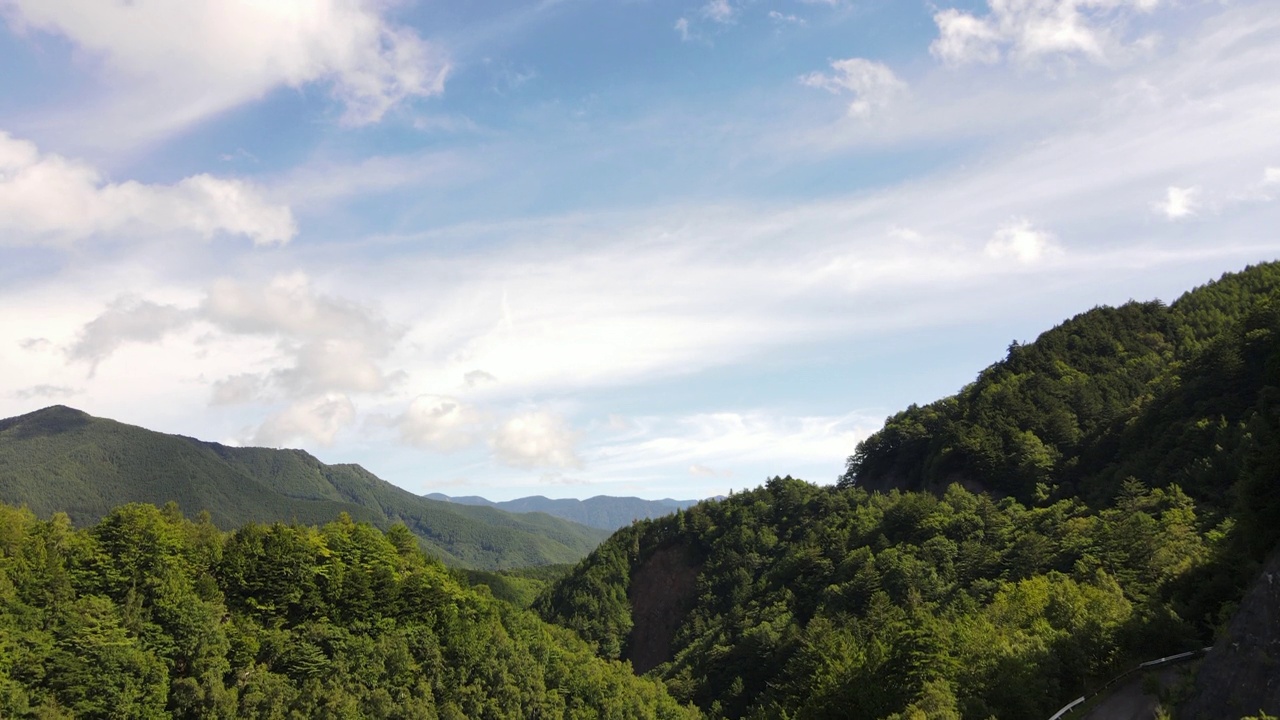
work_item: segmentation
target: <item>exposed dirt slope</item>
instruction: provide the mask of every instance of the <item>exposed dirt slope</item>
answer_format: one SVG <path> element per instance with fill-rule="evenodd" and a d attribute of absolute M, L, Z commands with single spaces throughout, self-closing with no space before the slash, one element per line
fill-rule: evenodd
<path fill-rule="evenodd" d="M 674 545 L 659 548 L 633 572 L 628 593 L 632 608 L 633 625 L 626 655 L 637 674 L 642 674 L 671 659 L 671 644 L 676 631 L 696 597 L 697 577 L 701 567 L 692 553 L 685 545 Z"/>

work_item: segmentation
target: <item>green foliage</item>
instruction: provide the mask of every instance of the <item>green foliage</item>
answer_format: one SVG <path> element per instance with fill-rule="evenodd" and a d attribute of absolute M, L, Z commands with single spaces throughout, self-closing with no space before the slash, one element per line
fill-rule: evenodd
<path fill-rule="evenodd" d="M 575 562 L 599 543 L 607 533 L 542 514 L 517 515 L 489 508 L 470 507 L 425 499 L 383 481 L 357 465 L 326 465 L 303 451 L 231 447 L 148 431 L 57 406 L 0 422 L 0 501 L 29 507 L 43 518 L 63 511 L 80 527 L 96 521 L 121 504 L 139 502 L 160 505 L 172 501 L 191 511 L 207 510 L 214 525 L 227 530 L 251 522 L 295 521 L 312 524 L 326 523 L 343 513 L 385 529 L 402 522 L 420 540 L 422 548 L 453 565 L 489 569 Z"/>
<path fill-rule="evenodd" d="M 574 627 L 604 655 L 626 657 L 632 628 L 626 581 L 656 549 L 677 541 L 694 547 L 701 562 L 696 597 L 673 639 L 671 660 L 655 670 L 676 696 L 723 717 L 1030 717 L 1051 715 L 1066 694 L 1078 694 L 1125 663 L 1182 649 L 1208 630 L 1181 618 L 1169 593 L 1179 580 L 1210 563 L 1215 548 L 1202 534 L 1192 501 L 1178 488 L 1148 489 L 1135 484 L 1122 505 L 1097 511 L 1073 499 L 1035 508 L 950 486 L 942 497 L 917 493 L 871 494 L 860 488 L 817 487 L 791 478 L 774 478 L 764 487 L 691 508 L 682 515 L 640 524 L 611 538 L 535 604 L 545 617 Z"/>
<path fill-rule="evenodd" d="M 468 583 L 474 586 L 486 586 L 494 597 L 522 608 L 530 608 L 536 599 L 555 581 L 568 574 L 572 567 L 570 564 L 529 567 L 492 572 L 477 570 L 464 570 L 463 575 Z"/>
<path fill-rule="evenodd" d="M 694 718 L 700 714 L 675 702 L 658 682 L 636 678 L 625 664 L 599 660 L 579 638 L 461 583 L 454 572 L 420 552 L 402 525 L 387 533 L 344 516 L 324 526 L 248 524 L 230 535 L 218 531 L 207 518 L 189 522 L 175 508 L 136 504 L 118 507 L 91 528 L 75 530 L 65 515 L 41 522 L 31 511 L 0 505 L 0 717 L 160 718 Z"/>
<path fill-rule="evenodd" d="M 1100 307 L 1075 317 L 1024 346 L 1013 342 L 1005 359 L 989 367 L 958 394 L 923 407 L 914 406 L 888 419 L 884 428 L 861 443 L 850 457 L 841 483 L 875 489 L 937 489 L 956 480 L 1029 502 L 1056 486 L 1061 496 L 1073 495 L 1076 483 L 1088 477 L 1093 484 L 1078 489 L 1095 501 L 1109 497 L 1129 473 L 1155 484 L 1177 483 L 1198 491 L 1204 484 L 1187 476 L 1198 471 L 1186 462 L 1205 458 L 1204 450 L 1239 421 L 1240 407 L 1195 408 L 1194 403 L 1241 399 L 1231 388 L 1247 371 L 1236 345 L 1223 340 L 1259 311 L 1280 288 L 1280 264 L 1270 263 L 1251 267 L 1189 292 L 1168 308 L 1159 302 L 1130 303 L 1118 308 Z M 1192 428 L 1178 427 L 1179 435 L 1160 434 L 1154 426 L 1164 418 L 1210 423 Z M 1147 467 L 1152 459 L 1163 460 L 1153 472 L 1100 472 L 1124 458 L 1130 466 Z M 1155 399 L 1184 404 L 1165 408 L 1162 416 L 1146 407 Z M 1142 417 L 1149 425 L 1123 435 L 1115 430 Z M 1187 383 L 1186 373 L 1197 373 L 1200 387 Z M 1219 378 L 1196 364 L 1226 371 Z M 1226 428 L 1211 425 L 1222 418 Z M 1147 450 L 1140 459 L 1134 449 Z M 1157 449 L 1147 441 L 1161 440 Z"/>

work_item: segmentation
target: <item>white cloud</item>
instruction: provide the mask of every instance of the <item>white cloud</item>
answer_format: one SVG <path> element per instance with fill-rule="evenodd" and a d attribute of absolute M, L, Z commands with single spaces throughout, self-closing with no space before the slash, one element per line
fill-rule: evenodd
<path fill-rule="evenodd" d="M 803 25 L 807 24 L 805 20 L 793 14 L 784 14 L 776 10 L 772 10 L 768 12 L 768 17 L 776 22 L 786 24 Z"/>
<path fill-rule="evenodd" d="M 53 154 L 42 154 L 33 143 L 0 132 L 0 232 L 4 237 L 0 244 L 63 243 L 106 234 L 143 233 L 153 235 L 184 233 L 209 238 L 219 234 L 245 235 L 258 245 L 287 243 L 297 232 L 290 208 L 267 203 L 258 189 L 243 181 L 217 178 L 203 174 L 192 176 L 171 185 L 151 185 L 135 182 L 109 183 L 91 166 Z"/>
<path fill-rule="evenodd" d="M 223 278 L 213 282 L 203 301 L 192 308 L 161 304 L 126 296 L 113 300 L 103 312 L 83 326 L 68 351 L 70 360 L 89 362 L 92 371 L 126 343 L 155 343 L 176 332 L 200 323 L 215 333 L 207 342 L 228 342 L 239 337 L 259 337 L 276 343 L 275 358 L 267 358 L 275 368 L 265 373 L 238 373 L 213 381 L 212 405 L 232 405 L 283 397 L 296 400 L 340 393 L 375 393 L 388 389 L 399 375 L 385 373 L 381 366 L 401 334 L 373 310 L 315 291 L 308 276 L 295 272 L 258 285 Z"/>
<path fill-rule="evenodd" d="M 1199 207 L 1200 188 L 1196 187 L 1185 187 L 1169 186 L 1164 200 L 1152 203 L 1153 210 L 1172 221 L 1180 220 L 1195 215 Z"/>
<path fill-rule="evenodd" d="M 1159 4 L 1157 0 L 988 0 L 989 12 L 981 16 L 953 9 L 944 9 L 935 14 L 934 19 L 940 34 L 930 47 L 932 54 L 950 65 L 996 62 L 1005 54 L 1016 60 L 1025 62 L 1056 55 L 1084 57 L 1096 62 L 1104 62 L 1120 43 L 1119 35 L 1126 19 L 1135 11 L 1142 13 L 1149 12 Z"/>
<path fill-rule="evenodd" d="M 463 448 L 475 442 L 483 419 L 482 415 L 475 409 L 454 398 L 434 395 L 423 395 L 414 399 L 405 413 L 397 421 L 402 441 L 413 446 L 427 448 L 439 452 L 449 452 Z"/>
<path fill-rule="evenodd" d="M 293 367 L 277 370 L 273 378 L 293 395 L 326 390 L 335 390 L 365 393 L 373 393 L 387 389 L 394 380 L 379 367 L 379 362 L 385 351 L 354 338 L 330 337 L 303 344 L 293 352 L 295 363 Z"/>
<path fill-rule="evenodd" d="M 744 475 L 735 468 L 768 466 L 763 471 L 768 474 L 813 473 L 815 467 L 829 467 L 828 476 L 809 476 L 810 481 L 830 481 L 838 475 L 845 459 L 857 443 L 882 423 L 882 418 L 870 418 L 857 413 L 841 416 L 791 416 L 771 410 L 755 410 L 743 412 L 726 411 L 679 416 L 670 421 L 652 418 L 641 420 L 646 431 L 640 436 L 594 448 L 589 457 L 594 472 L 623 474 L 656 465 L 683 465 L 691 477 L 724 478 Z"/>
<path fill-rule="evenodd" d="M 12 27 L 62 35 L 104 62 L 113 77 L 134 86 L 173 120 L 189 122 L 261 97 L 280 85 L 297 88 L 316 82 L 327 84 L 333 97 L 344 106 L 343 121 L 354 124 L 374 122 L 404 99 L 440 94 L 450 65 L 442 53 L 408 28 L 392 25 L 378 15 L 386 3 L 373 0 L 273 0 L 269 2 L 226 2 L 222 0 L 148 0 L 144 2 L 102 2 L 98 0 L 6 0 L 0 7 Z"/>
<path fill-rule="evenodd" d="M 474 388 L 498 382 L 497 378 L 490 373 L 480 370 L 473 370 L 468 372 L 464 376 L 464 384 L 469 388 Z"/>
<path fill-rule="evenodd" d="M 849 115 L 866 119 L 875 109 L 889 105 L 893 100 L 906 92 L 907 86 L 884 64 L 861 58 L 851 58 L 832 62 L 831 66 L 835 72 L 832 76 L 816 72 L 800 77 L 801 82 L 807 86 L 821 88 L 833 93 L 850 92 L 854 97 L 848 108 Z"/>
<path fill-rule="evenodd" d="M 257 430 L 252 439 L 252 444 L 273 447 L 282 447 L 293 442 L 316 443 L 325 446 L 331 446 L 340 432 L 353 424 L 356 418 L 356 409 L 349 397 L 343 394 L 331 393 L 293 403 L 268 417 Z"/>
<path fill-rule="evenodd" d="M 253 402 L 259 399 L 264 391 L 266 382 L 262 375 L 251 373 L 241 373 L 215 381 L 213 387 L 212 405 L 232 405 Z"/>
<path fill-rule="evenodd" d="M 375 348 L 384 348 L 394 340 L 396 332 L 385 320 L 373 311 L 342 299 L 318 293 L 306 273 L 297 272 L 277 276 L 265 284 L 247 283 L 225 278 L 213 282 L 201 309 L 205 318 L 229 331 L 248 334 L 282 335 L 309 341 L 344 339 L 362 342 Z"/>
<path fill-rule="evenodd" d="M 1061 250 L 1049 233 L 1036 229 L 1028 219 L 1014 219 L 998 229 L 985 246 L 985 253 L 990 257 L 998 260 L 1011 259 L 1023 264 L 1034 264 L 1051 256 L 1061 254 Z"/>
<path fill-rule="evenodd" d="M 1264 184 L 1270 185 L 1275 184 L 1280 184 L 1280 167 L 1268 167 L 1264 172 Z"/>
<path fill-rule="evenodd" d="M 720 470 L 696 463 L 689 466 L 689 474 L 696 477 L 732 477 L 733 473 L 731 470 Z"/>
<path fill-rule="evenodd" d="M 673 29 L 679 34 L 682 41 L 687 43 L 692 37 L 689 22 L 687 18 L 681 17 L 674 24 Z"/>
<path fill-rule="evenodd" d="M 501 462 L 512 467 L 521 468 L 549 467 L 558 468 L 582 468 L 582 463 L 575 451 L 578 434 L 569 429 L 561 416 L 540 410 L 521 413 L 503 422 L 497 430 L 491 442 L 495 457 Z"/>
<path fill-rule="evenodd" d="M 709 19 L 721 23 L 729 23 L 733 21 L 737 11 L 728 0 L 710 0 L 702 7 L 702 14 Z"/>
<path fill-rule="evenodd" d="M 992 23 L 969 14 L 953 9 L 946 9 L 936 14 L 934 18 L 939 30 L 939 37 L 931 44 L 930 49 L 935 56 L 951 64 L 978 63 L 994 63 L 1000 59 L 1000 51 L 999 44 L 1002 38 Z"/>
<path fill-rule="evenodd" d="M 189 325 L 194 318 L 193 313 L 170 305 L 163 305 L 132 297 L 124 296 L 112 302 L 102 314 L 82 327 L 77 341 L 67 350 L 70 360 L 89 362 L 91 377 L 99 364 L 126 342 L 156 342 L 171 332 Z"/>

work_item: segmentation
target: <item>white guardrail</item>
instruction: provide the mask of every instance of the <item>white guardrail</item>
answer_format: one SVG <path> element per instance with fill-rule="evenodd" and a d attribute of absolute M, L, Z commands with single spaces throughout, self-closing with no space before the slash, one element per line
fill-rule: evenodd
<path fill-rule="evenodd" d="M 1090 695 L 1077 698 L 1059 710 L 1048 720 L 1059 720 L 1089 699 L 1096 696 L 1115 683 L 1134 672 L 1180 661 L 1209 652 L 1213 647 L 1206 647 L 1201 649 L 1189 651 L 1142 663 L 1135 667 L 1113 678 Z"/>

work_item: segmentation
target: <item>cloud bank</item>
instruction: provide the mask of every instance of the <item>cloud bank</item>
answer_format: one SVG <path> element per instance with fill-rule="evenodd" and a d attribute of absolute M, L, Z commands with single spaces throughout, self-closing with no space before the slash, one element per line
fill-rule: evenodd
<path fill-rule="evenodd" d="M 191 176 L 171 185 L 152 185 L 131 181 L 111 183 L 90 165 L 54 154 L 42 154 L 34 144 L 0 131 L 0 244 L 64 244 L 103 235 L 137 233 L 155 236 L 171 234 L 192 235 L 208 239 L 220 234 L 248 236 L 256 245 L 285 244 L 298 233 L 290 208 L 268 202 L 259 188 L 240 180 L 218 178 L 205 174 Z"/>

